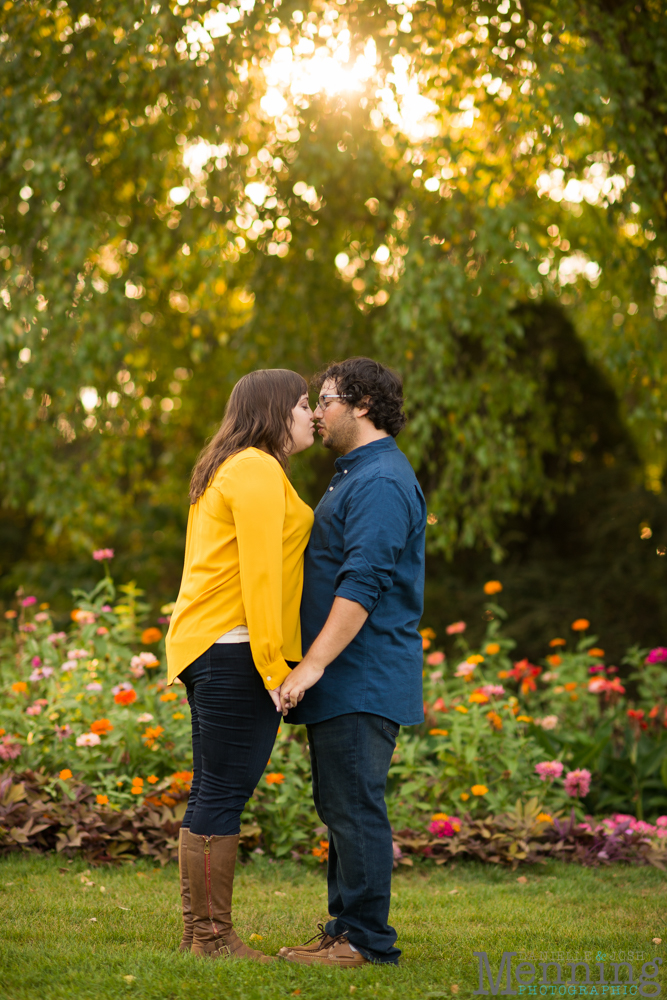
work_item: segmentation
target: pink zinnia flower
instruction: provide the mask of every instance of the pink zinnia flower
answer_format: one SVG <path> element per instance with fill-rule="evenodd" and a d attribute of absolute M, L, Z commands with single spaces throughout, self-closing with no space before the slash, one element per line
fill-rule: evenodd
<path fill-rule="evenodd" d="M 65 632 L 61 632 L 57 633 L 53 633 L 48 636 L 47 639 L 48 642 L 54 645 L 59 642 L 64 640 L 68 637 Z"/>
<path fill-rule="evenodd" d="M 650 651 L 644 663 L 651 664 L 662 663 L 667 662 L 667 647 L 657 647 Z"/>
<path fill-rule="evenodd" d="M 84 746 L 88 747 L 100 744 L 101 740 L 99 735 L 92 732 L 81 734 L 76 740 L 76 745 L 80 747 Z"/>
<path fill-rule="evenodd" d="M 505 694 L 505 690 L 502 685 L 492 684 L 485 684 L 478 689 L 489 698 L 496 698 L 501 697 Z"/>
<path fill-rule="evenodd" d="M 591 773 L 586 769 L 576 769 L 567 773 L 564 782 L 565 792 L 572 797 L 585 797 L 589 791 L 591 780 Z"/>
<path fill-rule="evenodd" d="M 546 762 L 542 762 L 535 765 L 535 770 L 542 781 L 552 780 L 561 776 L 564 765 L 558 761 L 548 761 Z"/>
<path fill-rule="evenodd" d="M 458 665 L 454 676 L 461 677 L 466 677 L 473 673 L 476 667 L 476 664 L 472 664 L 467 662 L 468 661 L 464 661 Z"/>
<path fill-rule="evenodd" d="M 36 716 L 41 714 L 42 710 L 42 706 L 36 703 L 26 709 L 26 713 L 30 716 Z"/>
<path fill-rule="evenodd" d="M 48 621 L 50 616 L 48 612 L 44 611 L 38 612 L 35 616 L 35 622 L 42 623 Z"/>
<path fill-rule="evenodd" d="M 663 816 L 661 816 L 656 819 L 656 825 L 659 827 L 667 827 L 667 815 Z"/>
<path fill-rule="evenodd" d="M 32 623 L 26 623 L 19 626 L 19 631 L 26 633 L 31 633 L 36 631 L 36 625 Z"/>
<path fill-rule="evenodd" d="M 65 725 L 55 727 L 55 733 L 59 740 L 61 740 L 71 736 L 73 731 L 69 725 L 65 723 Z"/>
<path fill-rule="evenodd" d="M 42 659 L 38 656 L 34 656 L 31 661 L 31 665 L 34 667 L 40 667 L 42 663 Z"/>
<path fill-rule="evenodd" d="M 92 681 L 87 685 L 85 689 L 93 693 L 98 693 L 102 691 L 103 687 L 101 683 Z"/>
<path fill-rule="evenodd" d="M 46 667 L 38 667 L 34 669 L 29 677 L 29 681 L 37 681 L 48 678 L 49 676 L 53 674 L 53 667 L 44 666 Z"/>
<path fill-rule="evenodd" d="M 432 666 L 436 666 L 442 663 L 445 659 L 445 653 L 438 651 L 432 653 L 427 656 L 427 663 Z"/>
<path fill-rule="evenodd" d="M 114 557 L 114 550 L 110 548 L 104 548 L 93 551 L 92 555 L 94 560 L 101 561 L 111 559 Z"/>
<path fill-rule="evenodd" d="M 459 634 L 464 632 L 466 628 L 466 623 L 463 621 L 460 621 L 453 623 L 446 627 L 446 633 L 449 635 Z"/>
<path fill-rule="evenodd" d="M 7 761 L 17 758 L 21 752 L 21 748 L 19 744 L 13 741 L 12 736 L 6 735 L 0 741 L 0 759 Z"/>
<path fill-rule="evenodd" d="M 37 603 L 37 598 L 34 596 L 27 596 L 20 602 L 23 607 L 28 607 Z"/>
<path fill-rule="evenodd" d="M 551 715 L 543 717 L 542 719 L 535 719 L 536 724 L 540 725 L 543 729 L 548 730 L 553 730 L 558 726 L 559 720 L 557 715 Z"/>

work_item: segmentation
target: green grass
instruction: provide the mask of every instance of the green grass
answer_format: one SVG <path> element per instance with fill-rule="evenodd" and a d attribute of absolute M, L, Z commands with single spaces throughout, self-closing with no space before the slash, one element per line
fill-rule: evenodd
<path fill-rule="evenodd" d="M 296 995 L 302 1000 L 381 998 L 392 1000 L 446 996 L 470 997 L 477 988 L 477 964 L 472 951 L 485 950 L 495 971 L 502 951 L 532 952 L 534 961 L 577 959 L 589 951 L 591 963 L 603 952 L 607 961 L 622 961 L 629 951 L 643 953 L 643 960 L 635 960 L 635 976 L 639 975 L 642 962 L 662 953 L 667 945 L 667 883 L 662 873 L 648 868 L 584 869 L 555 862 L 517 872 L 463 862 L 444 869 L 421 865 L 395 872 L 391 919 L 398 932 L 403 955 L 399 968 L 370 966 L 353 971 L 299 967 L 282 962 L 264 968 L 253 963 L 201 960 L 175 951 L 180 937 L 180 903 L 175 865 L 160 870 L 145 862 L 92 869 L 79 859 L 69 863 L 63 857 L 14 855 L 0 860 L 0 997 L 4 1000 L 97 1000 L 133 997 L 142 1000 L 268 1000 Z M 301 942 L 315 933 L 315 923 L 327 915 L 324 872 L 301 869 L 292 863 L 272 864 L 261 858 L 239 869 L 235 890 L 236 929 L 247 942 L 253 932 L 264 939 L 255 945 L 272 954 L 283 944 Z M 94 885 L 85 887 L 80 878 L 85 871 Z M 666 944 L 652 945 L 653 937 L 661 937 Z"/>

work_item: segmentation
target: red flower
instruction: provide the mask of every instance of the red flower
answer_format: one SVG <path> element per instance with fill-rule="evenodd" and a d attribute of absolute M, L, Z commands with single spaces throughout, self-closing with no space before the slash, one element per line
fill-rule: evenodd
<path fill-rule="evenodd" d="M 137 698 L 136 692 L 133 690 L 124 690 L 118 691 L 114 697 L 114 700 L 117 704 L 125 706 L 132 704 Z"/>

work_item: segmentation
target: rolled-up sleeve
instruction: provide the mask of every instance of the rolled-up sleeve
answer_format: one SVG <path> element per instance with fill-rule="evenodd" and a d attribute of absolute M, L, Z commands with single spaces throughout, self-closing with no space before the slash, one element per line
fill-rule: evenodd
<path fill-rule="evenodd" d="M 233 515 L 236 528 L 242 595 L 254 663 L 268 690 L 278 687 L 291 671 L 282 654 L 283 640 L 282 617 L 282 539 L 286 505 L 284 485 L 277 461 L 274 469 L 269 462 L 247 462 L 239 462 L 225 479 L 225 495 Z"/>
<path fill-rule="evenodd" d="M 367 482 L 355 489 L 346 506 L 344 534 L 344 559 L 335 579 L 335 596 L 357 602 L 371 615 L 382 595 L 391 589 L 396 563 L 406 544 L 411 525 L 411 509 L 405 493 L 392 479 L 378 478 Z"/>

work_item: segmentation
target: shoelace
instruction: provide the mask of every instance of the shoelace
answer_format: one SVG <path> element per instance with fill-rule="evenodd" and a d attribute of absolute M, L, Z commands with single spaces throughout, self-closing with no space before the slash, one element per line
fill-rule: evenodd
<path fill-rule="evenodd" d="M 319 933 L 316 934 L 307 941 L 306 941 L 304 946 L 306 946 L 312 942 L 319 939 L 320 943 L 320 948 L 317 949 L 320 951 L 324 943 L 325 938 L 328 936 L 323 924 L 320 923 L 317 925 Z"/>

